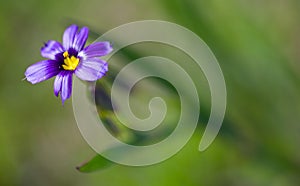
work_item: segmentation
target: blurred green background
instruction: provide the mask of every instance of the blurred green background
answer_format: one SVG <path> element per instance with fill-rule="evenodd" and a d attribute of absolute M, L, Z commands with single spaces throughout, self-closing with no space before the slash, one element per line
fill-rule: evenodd
<path fill-rule="evenodd" d="M 14 0 L 8 1 L 0 0 L 0 61 L 1 65 L 0 72 L 0 185 L 157 185 L 275 185 L 300 185 L 300 152 L 299 148 L 300 134 L 300 75 L 300 23 L 300 1 L 296 0 L 251 1 L 241 0 L 213 0 L 209 1 L 185 0 L 158 0 L 146 1 L 130 0 L 126 1 L 76 0 L 48 1 L 28 0 L 20 1 Z M 63 106 L 53 93 L 53 79 L 34 86 L 23 80 L 26 67 L 42 59 L 39 50 L 44 41 L 51 39 L 60 40 L 64 29 L 71 23 L 78 23 L 86 25 L 97 32 L 101 33 L 125 23 L 145 19 L 156 19 L 170 21 L 186 27 L 199 35 L 209 46 L 216 56 L 223 71 L 227 85 L 228 99 L 226 118 L 217 138 L 206 152 L 198 152 L 197 147 L 205 126 L 205 118 L 197 132 L 183 150 L 169 160 L 153 166 L 136 168 L 117 165 L 89 174 L 78 172 L 75 167 L 95 154 L 81 136 L 74 119 L 70 100 Z M 205 94 L 202 100 L 206 100 Z"/>

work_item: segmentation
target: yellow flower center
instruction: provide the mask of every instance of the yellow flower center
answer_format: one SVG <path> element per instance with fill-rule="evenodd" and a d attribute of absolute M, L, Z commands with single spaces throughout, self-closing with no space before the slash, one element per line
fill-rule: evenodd
<path fill-rule="evenodd" d="M 78 65 L 79 61 L 79 58 L 77 58 L 73 56 L 70 57 L 68 51 L 66 51 L 63 53 L 64 59 L 64 64 L 61 66 L 66 70 L 75 70 Z"/>

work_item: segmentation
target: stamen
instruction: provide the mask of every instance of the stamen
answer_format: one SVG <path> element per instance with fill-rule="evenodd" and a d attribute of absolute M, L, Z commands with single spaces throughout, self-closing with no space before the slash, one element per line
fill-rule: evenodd
<path fill-rule="evenodd" d="M 64 58 L 69 57 L 69 55 L 68 51 L 65 51 L 63 54 Z"/>
<path fill-rule="evenodd" d="M 63 53 L 64 59 L 64 64 L 61 66 L 66 70 L 75 70 L 78 65 L 79 61 L 79 58 L 77 58 L 73 56 L 72 55 L 70 59 L 68 51 L 66 51 Z"/>

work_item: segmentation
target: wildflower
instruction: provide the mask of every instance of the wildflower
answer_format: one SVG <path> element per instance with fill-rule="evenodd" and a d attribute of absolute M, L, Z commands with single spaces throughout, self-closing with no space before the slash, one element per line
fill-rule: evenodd
<path fill-rule="evenodd" d="M 89 31 L 87 27 L 84 27 L 79 30 L 77 25 L 70 25 L 65 31 L 63 35 L 63 42 L 61 43 L 50 39 L 41 49 L 41 56 L 48 59 L 36 63 L 28 67 L 25 73 L 25 77 L 30 83 L 35 84 L 46 80 L 56 76 L 54 83 L 54 94 L 58 97 L 59 94 L 63 104 L 66 99 L 70 98 L 72 90 L 72 78 L 74 74 L 83 81 L 95 81 L 101 78 L 108 70 L 108 64 L 103 60 L 99 59 L 99 57 L 109 54 L 113 50 L 109 42 L 96 42 L 84 48 L 88 35 Z"/>

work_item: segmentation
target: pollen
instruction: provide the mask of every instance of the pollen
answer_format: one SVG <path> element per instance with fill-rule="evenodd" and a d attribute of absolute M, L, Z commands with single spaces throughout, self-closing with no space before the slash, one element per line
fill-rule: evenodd
<path fill-rule="evenodd" d="M 64 59 L 64 64 L 61 66 L 66 70 L 75 70 L 79 63 L 79 58 L 77 58 L 73 56 L 70 57 L 68 51 L 66 51 L 63 53 Z"/>

